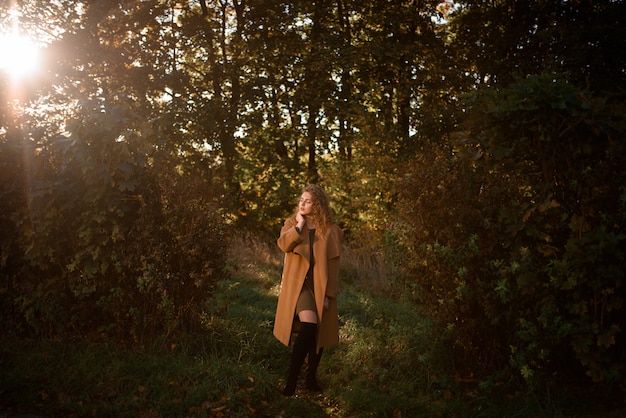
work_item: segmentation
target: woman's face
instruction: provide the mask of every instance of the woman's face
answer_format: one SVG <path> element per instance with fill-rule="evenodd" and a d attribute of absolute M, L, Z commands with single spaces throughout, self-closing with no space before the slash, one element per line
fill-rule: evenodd
<path fill-rule="evenodd" d="M 308 192 L 304 192 L 301 196 L 299 202 L 299 213 L 304 216 L 313 214 L 312 213 L 313 208 L 313 204 L 312 195 Z"/>

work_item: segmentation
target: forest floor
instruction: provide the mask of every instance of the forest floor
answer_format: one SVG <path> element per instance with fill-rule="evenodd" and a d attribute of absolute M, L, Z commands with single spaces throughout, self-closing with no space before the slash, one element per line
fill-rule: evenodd
<path fill-rule="evenodd" d="M 109 417 L 157 418 L 162 417 L 389 417 L 490 417 L 513 416 L 536 417 L 624 417 L 624 411 L 605 413 L 581 399 L 553 393 L 546 397 L 507 393 L 491 382 L 478 382 L 456 376 L 449 352 L 429 320 L 418 312 L 410 295 L 398 295 L 376 274 L 355 268 L 349 253 L 342 271 L 342 285 L 339 300 L 341 329 L 340 344 L 325 350 L 318 375 L 324 390 L 321 394 L 308 392 L 301 381 L 295 396 L 286 398 L 281 393 L 291 350 L 276 341 L 271 333 L 280 281 L 282 257 L 273 244 L 242 238 L 232 242 L 228 264 L 229 278 L 221 282 L 206 305 L 202 328 L 152 345 L 122 346 L 113 342 L 1 339 L 0 344 L 0 410 L 0 418 Z"/>

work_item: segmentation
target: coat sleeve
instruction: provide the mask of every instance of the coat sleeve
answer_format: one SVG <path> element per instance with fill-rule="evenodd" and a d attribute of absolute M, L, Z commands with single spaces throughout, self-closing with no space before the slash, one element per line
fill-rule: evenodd
<path fill-rule="evenodd" d="M 285 253 L 292 252 L 297 245 L 302 242 L 303 238 L 301 234 L 296 231 L 295 227 L 297 224 L 294 219 L 290 218 L 285 221 L 281 230 L 280 235 L 277 241 L 278 247 Z"/>

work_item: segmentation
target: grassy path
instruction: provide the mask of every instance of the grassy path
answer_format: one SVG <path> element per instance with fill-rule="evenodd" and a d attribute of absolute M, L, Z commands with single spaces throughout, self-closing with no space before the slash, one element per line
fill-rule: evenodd
<path fill-rule="evenodd" d="M 322 394 L 310 394 L 300 385 L 295 397 L 285 399 L 280 392 L 291 351 L 273 338 L 272 329 L 281 271 L 281 255 L 274 244 L 242 239 L 232 243 L 231 254 L 227 267 L 231 278 L 220 283 L 212 298 L 207 301 L 200 327 L 156 343 L 128 345 L 113 341 L 83 339 L 50 341 L 3 338 L 0 342 L 0 409 L 5 416 L 34 412 L 49 417 L 241 417 L 252 416 L 287 417 L 436 416 L 450 404 L 444 381 L 434 372 L 433 345 L 428 336 L 428 324 L 404 304 L 396 302 L 375 289 L 362 290 L 373 283 L 363 281 L 355 269 L 342 270 L 342 291 L 339 302 L 342 328 L 340 345 L 326 349 L 318 375 L 325 390 Z"/>
<path fill-rule="evenodd" d="M 322 395 L 309 394 L 300 384 L 295 398 L 272 400 L 286 416 L 335 416 L 340 417 L 363 416 L 436 416 L 442 414 L 450 403 L 450 392 L 443 388 L 445 383 L 433 369 L 441 370 L 441 360 L 434 368 L 431 362 L 436 354 L 436 345 L 430 334 L 430 325 L 406 304 L 385 296 L 385 292 L 373 287 L 374 283 L 360 279 L 358 271 L 342 267 L 339 301 L 341 329 L 341 344 L 325 350 L 319 372 L 320 383 L 326 388 Z M 273 244 L 247 241 L 233 244 L 231 280 L 221 284 L 215 308 L 220 318 L 241 324 L 247 335 L 246 341 L 251 342 L 247 359 L 251 362 L 261 362 L 266 369 L 268 382 L 276 392 L 282 386 L 290 351 L 272 337 L 272 324 L 280 280 L 282 256 Z M 349 260 L 344 264 L 353 265 Z"/>

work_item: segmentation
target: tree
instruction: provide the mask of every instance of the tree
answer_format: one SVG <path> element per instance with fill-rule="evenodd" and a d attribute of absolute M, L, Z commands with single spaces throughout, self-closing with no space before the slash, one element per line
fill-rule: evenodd
<path fill-rule="evenodd" d="M 601 90 L 610 91 L 624 84 L 623 66 L 626 59 L 624 55 L 624 3 L 620 1 L 605 0 L 601 1 L 527 1 L 499 0 L 492 2 L 474 1 L 458 2 L 457 10 L 451 17 L 452 32 L 454 36 L 454 49 L 478 83 L 507 85 L 519 77 L 550 71 L 560 74 L 566 74 L 571 82 L 581 86 L 589 86 L 593 91 Z"/>
<path fill-rule="evenodd" d="M 94 333 L 134 340 L 172 333 L 182 324 L 192 324 L 206 295 L 223 273 L 223 222 L 217 201 L 223 190 L 213 182 L 214 165 L 195 146 L 195 138 L 180 138 L 187 125 L 178 118 L 188 104 L 177 96 L 183 85 L 175 70 L 175 47 L 149 55 L 140 51 L 152 42 L 150 28 L 160 28 L 170 8 L 155 8 L 139 5 L 129 15 L 115 3 L 96 2 L 91 4 L 68 3 L 70 12 L 57 3 L 46 6 L 44 17 L 26 6 L 22 18 L 35 24 L 42 17 L 51 18 L 42 26 L 62 35 L 48 41 L 46 74 L 30 86 L 31 95 L 20 97 L 23 117 L 8 121 L 0 130 L 1 159 L 17 163 L 2 165 L 1 193 L 8 198 L 3 224 L 11 234 L 2 236 L 2 285 L 3 313 L 14 328 L 43 334 Z M 128 39 L 139 39 L 138 44 L 128 43 Z M 167 40 L 167 31 L 158 31 Z"/>
<path fill-rule="evenodd" d="M 397 247 L 416 256 L 404 267 L 420 286 L 423 300 L 449 332 L 450 341 L 460 346 L 471 371 L 492 375 L 513 372 L 535 390 L 554 379 L 564 384 L 569 378 L 579 379 L 584 375 L 615 390 L 623 372 L 619 358 L 623 343 L 621 280 L 624 243 L 623 168 L 616 162 L 623 159 L 623 73 L 623 56 L 607 54 L 613 35 L 618 45 L 623 39 L 623 2 L 497 2 L 462 2 L 451 17 L 450 52 L 463 59 L 463 68 L 475 81 L 474 92 L 463 100 L 453 149 L 443 146 L 438 158 L 418 157 L 404 169 L 408 174 L 399 182 L 400 206 L 406 236 L 398 235 Z M 606 76 L 612 73 L 613 89 L 607 90 Z M 604 20 L 609 29 L 601 34 L 597 27 Z"/>

